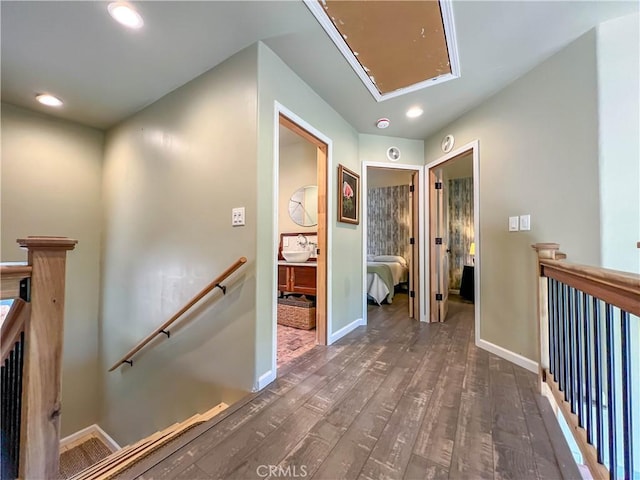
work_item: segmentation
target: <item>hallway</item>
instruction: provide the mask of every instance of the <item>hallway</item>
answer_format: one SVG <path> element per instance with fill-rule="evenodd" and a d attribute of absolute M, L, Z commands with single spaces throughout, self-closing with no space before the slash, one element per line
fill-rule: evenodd
<path fill-rule="evenodd" d="M 406 318 L 406 300 L 400 294 L 392 305 L 369 307 L 369 326 L 359 328 L 333 346 L 317 346 L 292 363 L 279 378 L 262 392 L 214 419 L 216 424 L 185 435 L 181 442 L 168 446 L 125 473 L 121 478 L 231 478 L 246 479 L 267 477 L 270 469 L 273 477 L 329 479 L 477 478 L 557 479 L 562 478 L 535 396 L 535 375 L 474 346 L 473 305 L 451 302 L 448 322 L 444 324 L 420 324 Z"/>

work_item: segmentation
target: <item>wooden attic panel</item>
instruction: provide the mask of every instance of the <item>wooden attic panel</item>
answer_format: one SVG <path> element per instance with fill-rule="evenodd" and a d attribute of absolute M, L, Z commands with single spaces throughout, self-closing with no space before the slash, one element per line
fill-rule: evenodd
<path fill-rule="evenodd" d="M 327 0 L 324 5 L 326 12 L 354 54 L 367 73 L 374 78 L 374 82 L 380 93 L 388 93 L 444 74 L 451 73 L 451 69 L 439 2 L 431 1 Z"/>

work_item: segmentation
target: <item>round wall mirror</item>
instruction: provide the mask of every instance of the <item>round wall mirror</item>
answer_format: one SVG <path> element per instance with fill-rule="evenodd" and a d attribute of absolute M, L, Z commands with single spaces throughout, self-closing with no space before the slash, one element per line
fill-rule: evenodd
<path fill-rule="evenodd" d="M 301 187 L 292 194 L 289 201 L 289 214 L 292 221 L 301 226 L 309 227 L 317 225 L 317 186 L 313 185 Z"/>

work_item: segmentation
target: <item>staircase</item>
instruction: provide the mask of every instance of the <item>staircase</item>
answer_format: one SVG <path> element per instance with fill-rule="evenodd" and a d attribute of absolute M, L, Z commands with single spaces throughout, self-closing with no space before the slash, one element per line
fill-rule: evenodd
<path fill-rule="evenodd" d="M 226 403 L 220 403 L 208 411 L 202 414 L 197 414 L 182 422 L 174 424 L 143 439 L 138 442 L 121 449 L 75 475 L 69 478 L 73 480 L 106 480 L 117 476 L 170 442 L 176 439 L 191 429 L 211 419 L 229 407 Z"/>

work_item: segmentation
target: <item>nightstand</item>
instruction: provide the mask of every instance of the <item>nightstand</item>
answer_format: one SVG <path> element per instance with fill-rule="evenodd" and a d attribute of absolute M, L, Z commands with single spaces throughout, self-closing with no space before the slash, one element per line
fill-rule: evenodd
<path fill-rule="evenodd" d="M 470 266 L 464 265 L 463 270 L 460 288 L 460 296 L 465 299 L 474 302 L 474 266 Z"/>

